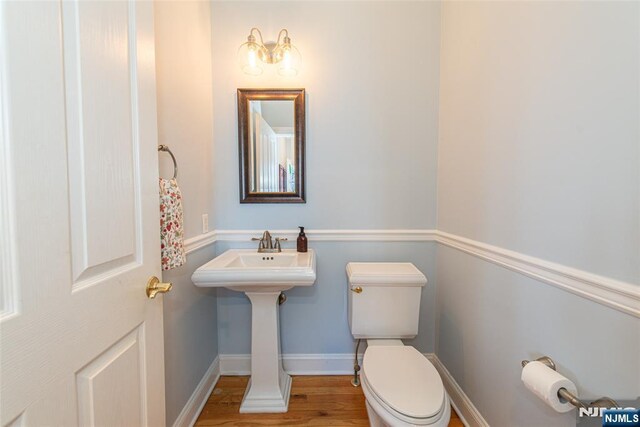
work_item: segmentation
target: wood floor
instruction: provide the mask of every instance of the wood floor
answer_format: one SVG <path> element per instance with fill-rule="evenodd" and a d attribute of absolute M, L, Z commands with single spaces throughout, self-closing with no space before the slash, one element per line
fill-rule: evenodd
<path fill-rule="evenodd" d="M 302 426 L 369 426 L 362 389 L 351 385 L 349 376 L 294 376 L 288 412 L 281 414 L 239 414 L 239 408 L 249 377 L 222 376 L 218 382 L 203 409 L 195 425 L 200 426 L 254 426 L 277 425 Z M 450 427 L 463 427 L 462 423 L 452 407 Z"/>

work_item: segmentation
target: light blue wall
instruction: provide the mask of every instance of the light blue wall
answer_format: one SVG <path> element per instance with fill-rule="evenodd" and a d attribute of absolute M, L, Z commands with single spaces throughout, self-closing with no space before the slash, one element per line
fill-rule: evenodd
<path fill-rule="evenodd" d="M 214 194 L 213 209 L 216 229 L 294 229 L 298 224 L 313 229 L 401 229 L 434 228 L 436 221 L 437 126 L 440 6 L 438 2 L 266 2 L 212 2 L 212 21 L 214 132 Z M 347 321 L 345 265 L 350 261 L 413 261 L 431 280 L 423 296 L 420 335 L 415 344 L 423 351 L 433 351 L 433 301 L 435 281 L 433 247 L 431 243 L 379 243 L 311 242 L 309 246 L 317 250 L 318 280 L 312 288 L 287 290 L 288 300 L 281 310 L 282 350 L 286 353 L 351 353 L 355 349 Z M 239 204 L 236 88 L 302 87 L 307 90 L 306 137 L 307 203 L 302 205 Z M 303 69 L 298 77 L 285 79 L 268 69 L 259 77 L 243 75 L 236 62 L 238 45 L 256 25 L 268 41 L 282 28 L 287 28 L 294 43 L 303 55 Z M 250 353 L 250 307 L 245 295 L 219 289 L 218 323 L 221 354 Z M 217 253 L 242 245 L 218 242 Z"/>
<path fill-rule="evenodd" d="M 406 342 L 425 352 L 434 352 L 435 286 L 435 244 L 431 242 L 392 242 L 382 243 L 360 242 L 318 242 L 310 241 L 309 246 L 317 253 L 317 281 L 314 286 L 306 288 L 294 288 L 286 292 L 287 302 L 281 306 L 280 321 L 282 348 L 283 353 L 354 353 L 354 341 L 349 330 L 347 312 L 347 292 L 346 263 L 350 261 L 395 261 L 412 262 L 427 276 L 429 281 L 422 294 L 419 334 L 415 340 Z M 251 305 L 244 293 L 218 289 L 218 311 L 219 349 L 221 354 L 250 354 Z M 231 247 L 255 247 L 254 243 L 242 245 L 218 242 L 216 252 L 221 253 Z"/>
<path fill-rule="evenodd" d="M 640 4 L 636 2 L 468 2 L 445 2 L 443 6 L 438 201 L 438 229 L 556 263 L 635 284 L 640 283 L 640 97 Z M 556 413 L 522 385 L 520 361 L 547 354 L 555 359 L 562 374 L 575 381 L 580 396 L 587 399 L 607 395 L 620 400 L 640 396 L 640 319 L 447 247 L 438 246 L 437 354 L 491 426 L 576 426 L 575 410 L 567 414 Z"/>
<path fill-rule="evenodd" d="M 438 2 L 272 2 L 212 2 L 214 135 L 215 152 L 213 170 L 215 229 L 291 229 L 302 224 L 310 229 L 434 228 L 436 221 L 436 184 L 440 6 Z M 300 205 L 239 204 L 236 88 L 303 87 L 307 92 L 306 137 L 307 203 Z M 259 77 L 244 75 L 237 64 L 236 54 L 239 45 L 252 27 L 260 27 L 266 40 L 273 39 L 281 28 L 287 28 L 293 42 L 303 54 L 303 68 L 299 76 L 292 78 L 279 77 L 270 67 Z"/>
<path fill-rule="evenodd" d="M 155 23 L 155 49 L 157 96 L 158 142 L 169 146 L 176 157 L 179 167 L 178 180 L 183 198 L 185 238 L 197 237 L 202 231 L 202 214 L 208 213 L 212 203 L 211 178 L 211 152 L 213 148 L 212 121 L 211 27 L 209 2 L 199 1 L 162 1 L 154 3 Z M 213 257 L 215 248 L 209 247 L 187 254 L 187 265 L 163 273 L 163 280 L 174 284 L 172 291 L 157 298 L 163 301 L 164 319 L 166 424 L 172 425 L 217 355 L 217 320 L 215 292 L 196 288 L 190 278 L 195 269 Z M 174 173 L 170 156 L 159 152 L 160 176 L 169 177 Z"/>
<path fill-rule="evenodd" d="M 438 201 L 438 229 L 557 263 L 635 284 L 640 284 L 640 2 L 497 2 L 471 1 L 443 3 Z"/>
<path fill-rule="evenodd" d="M 163 281 L 173 282 L 173 290 L 162 296 L 164 312 L 166 418 L 167 425 L 172 425 L 210 366 L 218 354 L 217 309 L 215 290 L 195 287 L 190 278 L 196 268 L 215 257 L 215 247 L 211 245 L 188 254 L 188 263 L 181 267 L 163 273 Z"/>
<path fill-rule="evenodd" d="M 525 388 L 520 379 L 521 371 L 520 361 L 534 359 L 543 355 L 550 355 L 558 365 L 558 371 L 576 383 L 581 398 L 594 399 L 606 395 L 620 400 L 640 397 L 640 321 L 636 318 L 448 247 L 439 246 L 437 250 L 438 287 L 437 296 L 437 355 L 491 426 L 575 426 L 576 413 L 558 414 Z"/>

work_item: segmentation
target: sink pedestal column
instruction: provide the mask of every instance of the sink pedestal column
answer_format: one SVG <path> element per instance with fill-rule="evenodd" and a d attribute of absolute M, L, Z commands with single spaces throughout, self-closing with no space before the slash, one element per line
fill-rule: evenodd
<path fill-rule="evenodd" d="M 281 291 L 274 292 L 245 292 L 252 305 L 251 378 L 247 387 L 240 409 L 240 413 L 278 413 L 287 412 L 291 386 L 291 377 L 284 371 L 280 355 L 280 344 L 278 310 L 278 299 Z"/>

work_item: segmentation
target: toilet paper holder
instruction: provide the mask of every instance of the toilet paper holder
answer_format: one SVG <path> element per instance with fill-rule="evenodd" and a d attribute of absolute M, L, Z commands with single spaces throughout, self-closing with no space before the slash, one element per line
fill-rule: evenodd
<path fill-rule="evenodd" d="M 558 396 L 572 405 L 578 408 L 582 408 L 586 409 L 590 407 L 604 407 L 608 408 L 613 407 L 619 407 L 619 404 L 614 400 L 605 396 L 588 403 L 584 402 L 571 392 L 565 388 L 560 388 L 558 391 Z M 543 356 L 535 360 L 542 363 L 551 369 L 557 371 L 555 362 L 549 356 Z M 523 368 L 531 361 L 523 360 L 521 364 Z"/>

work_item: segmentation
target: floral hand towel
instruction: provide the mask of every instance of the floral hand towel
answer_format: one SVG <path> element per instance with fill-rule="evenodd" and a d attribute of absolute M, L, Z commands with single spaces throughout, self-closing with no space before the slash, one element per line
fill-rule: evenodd
<path fill-rule="evenodd" d="M 182 196 L 175 178 L 169 179 L 160 178 L 159 182 L 160 190 L 160 216 L 161 238 L 161 264 L 163 270 L 169 270 L 183 265 L 186 261 L 186 256 L 184 248 Z"/>

